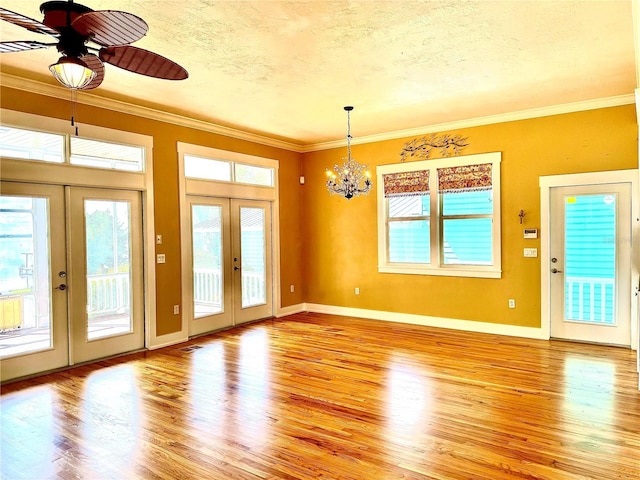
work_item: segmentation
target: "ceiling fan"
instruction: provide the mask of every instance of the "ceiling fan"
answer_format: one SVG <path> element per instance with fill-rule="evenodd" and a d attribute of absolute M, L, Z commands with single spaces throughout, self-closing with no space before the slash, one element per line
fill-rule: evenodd
<path fill-rule="evenodd" d="M 108 10 L 96 11 L 70 0 L 66 1 L 47 1 L 39 7 L 45 18 L 41 22 L 0 7 L 0 19 L 22 27 L 32 32 L 50 35 L 58 39 L 57 43 L 47 43 L 36 41 L 16 41 L 0 42 L 0 53 L 20 52 L 55 46 L 62 55 L 58 62 L 48 67 L 55 78 L 67 88 L 89 90 L 97 87 L 103 82 L 105 71 L 104 62 L 132 72 L 161 79 L 182 80 L 188 78 L 188 73 L 182 66 L 156 53 L 129 45 L 144 36 L 148 30 L 148 24 L 138 16 L 124 11 Z M 98 44 L 97 48 L 89 44 Z"/>

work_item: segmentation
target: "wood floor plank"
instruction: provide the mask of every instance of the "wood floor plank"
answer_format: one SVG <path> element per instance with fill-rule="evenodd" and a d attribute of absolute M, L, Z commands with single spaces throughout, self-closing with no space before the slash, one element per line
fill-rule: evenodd
<path fill-rule="evenodd" d="M 381 479 L 568 479 L 640 479 L 640 396 L 635 369 L 635 352 L 617 348 L 486 335 L 319 314 L 304 313 L 247 325 L 155 351 L 138 353 L 2 386 L 0 401 L 2 479 L 264 479 L 269 480 L 344 479 L 360 480 Z"/>

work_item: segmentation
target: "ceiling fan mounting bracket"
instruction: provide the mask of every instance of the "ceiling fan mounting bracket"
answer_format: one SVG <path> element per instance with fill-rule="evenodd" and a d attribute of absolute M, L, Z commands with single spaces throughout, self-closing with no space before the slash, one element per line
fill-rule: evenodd
<path fill-rule="evenodd" d="M 40 6 L 40 10 L 44 15 L 44 19 L 42 23 L 51 28 L 58 30 L 70 27 L 70 25 L 79 15 L 94 11 L 88 7 L 68 1 L 50 1 L 44 3 Z"/>

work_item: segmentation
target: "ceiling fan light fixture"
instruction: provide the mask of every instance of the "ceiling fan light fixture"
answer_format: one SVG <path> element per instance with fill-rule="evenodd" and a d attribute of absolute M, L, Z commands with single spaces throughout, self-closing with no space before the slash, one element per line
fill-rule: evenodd
<path fill-rule="evenodd" d="M 65 87 L 71 89 L 81 89 L 90 83 L 98 73 L 88 67 L 86 63 L 77 58 L 62 56 L 57 63 L 51 65 L 49 68 L 54 77 Z"/>

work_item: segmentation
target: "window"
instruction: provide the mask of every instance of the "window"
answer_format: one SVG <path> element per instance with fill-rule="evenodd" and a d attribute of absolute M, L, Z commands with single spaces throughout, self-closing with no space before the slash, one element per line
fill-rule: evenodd
<path fill-rule="evenodd" d="M 385 273 L 400 273 L 498 278 L 501 274 L 500 241 L 500 153 L 484 154 L 381 166 L 377 168 L 378 186 L 378 221 L 379 271 Z"/>
<path fill-rule="evenodd" d="M 144 146 L 129 145 L 60 134 L 41 132 L 33 130 L 0 125 L 0 157 L 22 160 L 36 160 L 45 162 L 113 170 L 133 172 L 143 172 L 146 153 Z"/>
<path fill-rule="evenodd" d="M 184 175 L 188 178 L 195 178 L 207 180 L 212 180 L 230 182 L 231 180 L 231 162 L 211 159 L 185 154 L 184 157 Z"/>
<path fill-rule="evenodd" d="M 64 136 L 60 135 L 0 125 L 0 157 L 11 158 L 26 160 L 37 160 L 56 163 L 64 163 Z"/>
<path fill-rule="evenodd" d="M 201 157 L 184 153 L 184 175 L 186 178 L 227 182 L 237 183 L 257 186 L 274 187 L 274 169 L 271 167 L 264 167 L 240 163 L 230 160 L 226 160 Z"/>

